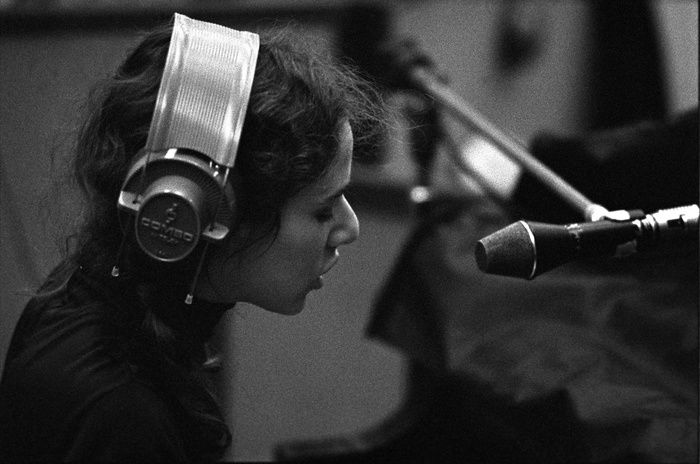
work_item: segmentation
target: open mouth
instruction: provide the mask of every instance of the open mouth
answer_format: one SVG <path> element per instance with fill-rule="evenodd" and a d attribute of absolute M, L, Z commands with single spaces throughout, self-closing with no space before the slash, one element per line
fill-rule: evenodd
<path fill-rule="evenodd" d="M 324 283 L 324 275 L 328 273 L 337 263 L 339 258 L 338 254 L 336 253 L 331 261 L 325 266 L 321 272 L 314 281 L 313 286 L 318 289 L 322 288 Z"/>
<path fill-rule="evenodd" d="M 329 272 L 337 263 L 339 259 L 339 255 L 336 253 L 333 258 L 329 263 L 322 271 L 318 276 L 322 276 Z"/>

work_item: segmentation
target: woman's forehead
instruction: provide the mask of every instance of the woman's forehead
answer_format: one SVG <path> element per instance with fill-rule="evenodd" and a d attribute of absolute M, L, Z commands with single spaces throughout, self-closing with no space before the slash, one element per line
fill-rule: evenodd
<path fill-rule="evenodd" d="M 353 143 L 353 135 L 349 125 L 346 120 L 339 129 L 339 136 L 337 150 L 335 155 L 329 167 L 319 180 L 305 189 L 307 193 L 316 196 L 333 196 L 339 189 L 343 189 L 350 181 L 352 159 Z"/>
<path fill-rule="evenodd" d="M 352 131 L 346 122 L 339 130 L 339 137 L 335 155 L 328 168 L 317 181 L 309 185 L 299 192 L 299 196 L 310 196 L 319 197 L 332 196 L 340 189 L 344 188 L 350 180 L 352 164 Z"/>

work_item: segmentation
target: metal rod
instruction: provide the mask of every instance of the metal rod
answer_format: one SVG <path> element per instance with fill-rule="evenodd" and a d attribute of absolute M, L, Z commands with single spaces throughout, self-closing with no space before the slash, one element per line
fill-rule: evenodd
<path fill-rule="evenodd" d="M 471 127 L 486 137 L 505 154 L 580 213 L 587 220 L 597 220 L 608 211 L 600 205 L 594 203 L 529 153 L 523 146 L 494 125 L 478 112 L 465 103 L 462 98 L 457 95 L 424 67 L 416 67 L 411 70 L 411 78 L 417 86 L 455 116 L 463 123 Z"/>

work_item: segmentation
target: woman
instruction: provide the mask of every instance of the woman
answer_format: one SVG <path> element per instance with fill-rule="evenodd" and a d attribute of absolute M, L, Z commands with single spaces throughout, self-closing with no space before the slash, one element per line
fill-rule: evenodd
<path fill-rule="evenodd" d="M 230 443 L 232 437 L 206 381 L 207 359 L 205 343 L 223 312 L 242 300 L 276 313 L 294 314 L 302 310 L 307 293 L 323 286 L 323 275 L 338 261 L 338 248 L 355 240 L 359 232 L 358 219 L 342 193 L 350 180 L 352 158 L 371 153 L 384 126 L 379 96 L 349 69 L 304 49 L 282 34 L 261 35 L 255 71 L 237 156 L 230 182 L 238 205 L 235 223 L 222 244 L 208 247 L 205 254 L 194 252 L 176 265 L 149 259 L 120 221 L 117 202 L 124 179 L 147 138 L 173 30 L 172 24 L 148 34 L 97 92 L 77 142 L 72 170 L 85 197 L 84 223 L 64 260 L 51 274 L 25 309 L 13 336 L 0 389 L 0 451 L 3 461 L 129 460 L 182 461 L 217 459 Z M 184 303 L 195 275 L 194 303 Z M 118 277 L 110 272 L 118 264 Z"/>

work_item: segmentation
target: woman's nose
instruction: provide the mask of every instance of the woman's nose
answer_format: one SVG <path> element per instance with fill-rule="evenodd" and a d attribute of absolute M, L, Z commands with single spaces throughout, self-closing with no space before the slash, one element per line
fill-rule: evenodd
<path fill-rule="evenodd" d="M 341 211 L 338 217 L 339 221 L 337 225 L 331 232 L 329 239 L 329 247 L 336 248 L 340 246 L 349 244 L 355 241 L 359 235 L 359 221 L 353 209 L 345 197 L 342 197 L 340 207 Z"/>

